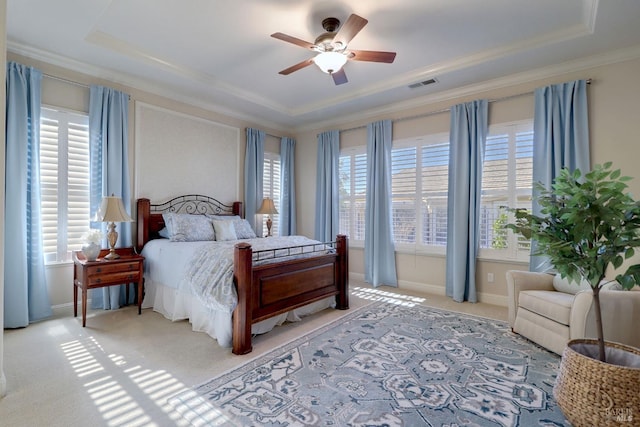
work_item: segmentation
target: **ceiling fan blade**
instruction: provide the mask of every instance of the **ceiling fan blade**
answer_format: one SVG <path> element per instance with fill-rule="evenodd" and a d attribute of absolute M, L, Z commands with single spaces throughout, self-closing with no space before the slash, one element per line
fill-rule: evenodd
<path fill-rule="evenodd" d="M 309 42 L 299 39 L 295 37 L 284 34 L 284 33 L 277 32 L 273 34 L 272 33 L 271 37 L 287 42 L 294 44 L 301 47 L 313 50 L 316 46 Z"/>
<path fill-rule="evenodd" d="M 337 33 L 332 42 L 335 44 L 338 42 L 342 44 L 342 48 L 346 47 L 351 40 L 357 35 L 368 22 L 368 20 L 352 13 L 347 20 L 342 26 Z"/>
<path fill-rule="evenodd" d="M 340 85 L 348 82 L 348 80 L 343 67 L 339 71 L 331 73 L 331 75 L 334 81 L 335 85 Z"/>
<path fill-rule="evenodd" d="M 376 62 L 389 63 L 393 63 L 397 52 L 370 51 L 366 50 L 350 50 L 347 58 L 351 60 L 362 61 Z"/>
<path fill-rule="evenodd" d="M 301 62 L 283 70 L 278 73 L 282 75 L 287 75 L 299 70 L 312 64 L 313 64 L 313 59 L 308 59 Z"/>

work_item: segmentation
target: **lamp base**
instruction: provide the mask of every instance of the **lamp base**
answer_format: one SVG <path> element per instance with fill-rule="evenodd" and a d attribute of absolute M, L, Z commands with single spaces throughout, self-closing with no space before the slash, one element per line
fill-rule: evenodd
<path fill-rule="evenodd" d="M 266 237 L 270 237 L 272 236 L 271 231 L 272 225 L 272 221 L 270 217 L 268 217 L 266 222 L 267 230 L 268 232 Z"/>
<path fill-rule="evenodd" d="M 107 239 L 109 244 L 110 252 L 103 258 L 108 260 L 117 259 L 121 256 L 115 252 L 115 246 L 118 238 L 118 234 L 115 230 L 116 227 L 114 222 L 110 222 L 107 227 L 108 228 Z"/>
<path fill-rule="evenodd" d="M 111 260 L 120 258 L 120 254 L 116 253 L 114 248 L 111 248 L 109 253 L 105 256 L 104 255 L 103 259 Z"/>

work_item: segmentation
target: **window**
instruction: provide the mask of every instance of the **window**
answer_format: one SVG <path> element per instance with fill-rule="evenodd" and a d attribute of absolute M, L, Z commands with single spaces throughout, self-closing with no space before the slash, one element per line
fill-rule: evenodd
<path fill-rule="evenodd" d="M 511 219 L 505 207 L 531 208 L 533 151 L 533 136 L 532 121 L 491 126 L 487 138 L 483 171 L 480 220 L 480 247 L 482 256 L 527 260 L 529 255 L 529 241 L 502 228 Z"/>
<path fill-rule="evenodd" d="M 365 236 L 365 216 L 366 194 L 366 157 L 365 147 L 359 147 L 355 149 L 344 150 L 340 155 L 339 160 L 339 232 L 348 236 L 352 243 L 363 243 Z"/>
<path fill-rule="evenodd" d="M 447 245 L 449 152 L 448 132 L 394 142 L 391 155 L 392 165 L 392 215 L 395 249 L 418 249 L 428 253 L 444 253 Z M 529 242 L 502 228 L 510 219 L 505 207 L 531 208 L 533 138 L 532 121 L 491 126 L 487 139 L 483 172 L 480 220 L 480 242 L 481 256 L 490 258 L 527 260 L 529 255 Z M 341 151 L 340 159 L 340 233 L 349 235 L 352 242 L 364 241 L 366 190 L 366 157 L 365 146 Z"/>
<path fill-rule="evenodd" d="M 40 167 L 42 199 L 41 203 L 44 252 L 46 262 L 58 262 L 70 260 L 71 251 L 82 249 L 81 235 L 90 228 L 89 175 L 89 139 L 88 116 L 79 114 L 43 108 L 41 112 L 40 151 L 41 163 Z"/>
<path fill-rule="evenodd" d="M 277 153 L 273 153 L 265 152 L 264 158 L 263 175 L 263 197 L 272 199 L 276 209 L 280 213 L 280 181 L 281 177 L 280 166 L 280 155 Z M 274 215 L 271 217 L 272 221 L 272 226 L 271 231 L 272 235 L 279 235 L 279 224 L 278 215 Z M 263 236 L 267 236 L 267 229 L 266 224 L 268 215 L 262 215 L 263 229 Z"/>
<path fill-rule="evenodd" d="M 420 246 L 430 251 L 441 252 L 446 245 L 447 233 L 447 203 L 449 146 L 447 134 L 436 134 L 409 140 L 395 142 L 392 151 L 392 204 L 394 235 L 394 241 L 399 248 L 405 245 Z"/>

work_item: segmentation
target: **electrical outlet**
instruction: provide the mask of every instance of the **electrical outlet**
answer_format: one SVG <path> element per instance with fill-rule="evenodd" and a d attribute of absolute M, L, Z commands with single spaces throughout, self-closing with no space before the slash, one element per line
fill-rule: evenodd
<path fill-rule="evenodd" d="M 487 281 L 490 283 L 493 283 L 494 281 L 494 274 L 492 273 L 488 273 L 487 277 Z"/>

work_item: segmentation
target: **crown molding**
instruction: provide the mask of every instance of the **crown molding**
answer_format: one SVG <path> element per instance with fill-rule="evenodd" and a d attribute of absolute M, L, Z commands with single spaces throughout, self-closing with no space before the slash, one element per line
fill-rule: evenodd
<path fill-rule="evenodd" d="M 282 105 L 233 85 L 227 84 L 206 73 L 201 72 L 191 68 L 186 67 L 153 55 L 126 42 L 101 31 L 93 31 L 84 39 L 88 42 L 117 53 L 131 58 L 137 61 L 146 63 L 154 67 L 162 69 L 178 76 L 188 81 L 193 81 L 240 99 L 243 101 L 259 105 L 282 114 L 289 114 L 288 109 Z"/>
<path fill-rule="evenodd" d="M 233 109 L 225 108 L 219 104 L 198 99 L 185 95 L 162 84 L 155 84 L 149 80 L 141 79 L 110 69 L 98 67 L 50 52 L 8 41 L 7 46 L 7 51 L 77 73 L 83 74 L 95 79 L 110 81 L 137 90 L 158 96 L 235 119 L 272 129 L 287 135 L 292 132 L 292 128 L 280 126 L 272 121 L 260 119 L 252 115 L 246 114 Z"/>
<path fill-rule="evenodd" d="M 517 42 L 473 54 L 460 57 L 438 63 L 389 79 L 382 83 L 370 86 L 364 90 L 352 91 L 339 96 L 323 100 L 319 102 L 307 104 L 295 109 L 294 117 L 315 112 L 347 101 L 357 97 L 364 97 L 406 86 L 414 82 L 437 77 L 442 74 L 453 72 L 499 59 L 511 54 L 527 51 L 553 44 L 567 41 L 591 34 L 592 29 L 583 23 L 555 32 L 538 37 Z"/>
<path fill-rule="evenodd" d="M 350 123 L 359 123 L 380 115 L 396 113 L 441 102 L 452 101 L 482 93 L 560 76 L 568 73 L 588 70 L 598 67 L 640 58 L 640 45 L 632 47 L 609 52 L 602 54 L 562 63 L 494 79 L 476 84 L 465 86 L 383 106 L 378 108 L 370 109 L 351 115 L 342 116 L 338 119 L 330 119 L 305 126 L 296 127 L 295 132 L 306 132 L 324 129 L 339 129 Z"/>

